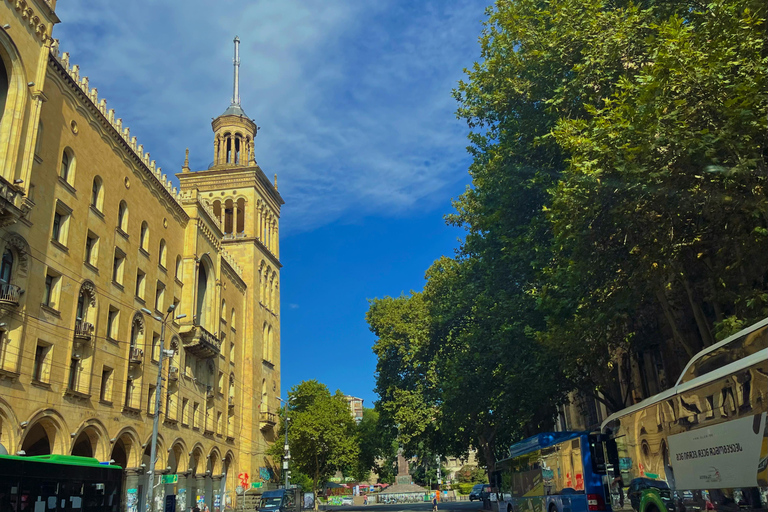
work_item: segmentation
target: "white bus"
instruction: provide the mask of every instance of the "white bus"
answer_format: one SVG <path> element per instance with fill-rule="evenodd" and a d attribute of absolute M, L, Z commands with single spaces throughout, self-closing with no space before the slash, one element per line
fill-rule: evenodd
<path fill-rule="evenodd" d="M 613 510 L 634 510 L 638 512 L 768 511 L 768 503 L 768 318 L 706 349 L 692 358 L 674 387 L 610 416 L 602 425 L 602 432 L 607 436 L 608 482 Z"/>

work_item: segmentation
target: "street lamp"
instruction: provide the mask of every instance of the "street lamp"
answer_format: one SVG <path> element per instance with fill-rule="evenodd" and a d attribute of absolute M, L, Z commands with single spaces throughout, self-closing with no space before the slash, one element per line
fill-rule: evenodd
<path fill-rule="evenodd" d="M 150 455 L 150 467 L 148 473 L 148 510 L 153 510 L 155 465 L 157 456 L 157 442 L 159 422 L 161 397 L 163 359 L 166 352 L 164 348 L 164 337 L 166 324 L 169 317 L 175 309 L 175 304 L 168 307 L 165 317 L 155 316 L 148 308 L 141 308 L 141 311 L 161 323 L 160 348 L 158 358 L 158 367 L 157 384 L 155 390 L 155 403 Z M 180 315 L 175 318 L 178 319 L 185 317 L 187 315 Z M 169 350 L 169 355 L 173 354 L 173 350 Z"/>
<path fill-rule="evenodd" d="M 277 397 L 277 399 L 285 405 L 285 435 L 284 452 L 283 469 L 285 477 L 285 488 L 287 491 L 289 484 L 289 468 L 290 452 L 288 438 L 288 431 L 290 418 L 288 416 L 288 406 L 290 402 L 290 398 L 286 400 Z"/>

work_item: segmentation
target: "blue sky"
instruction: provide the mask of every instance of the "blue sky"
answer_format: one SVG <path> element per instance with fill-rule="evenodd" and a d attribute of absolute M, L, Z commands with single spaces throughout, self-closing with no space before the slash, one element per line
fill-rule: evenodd
<path fill-rule="evenodd" d="M 205 169 L 213 159 L 210 121 L 228 107 L 232 92 L 232 40 L 236 34 L 241 38 L 241 104 L 262 129 L 255 141 L 256 160 L 268 176 L 277 173 L 279 189 L 286 201 L 281 218 L 282 297 L 282 393 L 302 380 L 315 378 L 335 389 L 364 398 L 367 406 L 373 402 L 375 358 L 370 350 L 374 340 L 365 323 L 367 299 L 422 289 L 425 269 L 442 254 L 452 255 L 462 231 L 445 225 L 442 216 L 452 211 L 450 201 L 468 185 L 467 124 L 455 119 L 456 104 L 450 92 L 479 55 L 478 39 L 489 0 L 386 1 L 352 0 L 211 1 L 207 0 L 116 2 L 112 0 L 58 0 L 57 12 L 62 21 L 53 31 L 61 46 L 122 120 L 169 176 L 179 171 L 188 146 L 192 170 Z"/>

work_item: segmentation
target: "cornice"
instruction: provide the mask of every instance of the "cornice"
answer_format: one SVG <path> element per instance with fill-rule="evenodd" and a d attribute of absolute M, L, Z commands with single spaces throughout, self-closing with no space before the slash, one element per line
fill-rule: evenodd
<path fill-rule="evenodd" d="M 60 21 L 49 4 L 47 2 L 39 0 L 6 0 L 7 3 L 18 12 L 21 17 L 29 26 L 39 40 L 45 43 L 49 37 L 47 23 L 57 23 Z M 40 19 L 42 15 L 44 19 Z"/>
<path fill-rule="evenodd" d="M 161 168 L 155 168 L 153 160 L 148 165 L 149 153 L 142 152 L 142 157 L 132 146 L 135 142 L 135 136 L 131 143 L 125 140 L 125 136 L 119 132 L 105 114 L 106 108 L 106 101 L 102 99 L 101 104 L 96 105 L 91 96 L 87 94 L 61 62 L 56 57 L 53 53 L 49 53 L 49 66 L 53 69 L 55 76 L 59 78 L 64 82 L 101 129 L 105 132 L 116 146 L 122 149 L 127 160 L 133 164 L 139 171 L 144 179 L 145 184 L 163 199 L 179 222 L 184 223 L 188 221 L 189 217 L 177 199 L 178 194 L 174 194 L 175 190 L 171 189 L 170 181 L 164 181 L 158 176 Z M 114 118 L 114 110 L 109 110 L 109 117 Z M 86 89 L 88 84 L 87 78 L 83 78 Z"/>
<path fill-rule="evenodd" d="M 260 185 L 264 192 L 275 202 L 278 207 L 286 203 L 282 197 L 274 186 L 269 180 L 258 165 L 256 166 L 232 167 L 212 169 L 190 172 L 184 172 L 175 174 L 181 183 L 186 182 L 194 183 L 194 185 L 188 185 L 203 191 L 209 191 L 205 186 L 210 186 L 210 190 L 217 190 L 221 188 L 222 180 L 229 184 L 241 183 L 245 185 L 252 186 Z"/>
<path fill-rule="evenodd" d="M 223 239 L 221 242 L 222 246 L 231 245 L 242 245 L 252 243 L 262 250 L 263 254 L 280 270 L 283 266 L 277 257 L 270 251 L 267 248 L 257 237 L 246 237 L 244 238 L 237 238 Z"/>

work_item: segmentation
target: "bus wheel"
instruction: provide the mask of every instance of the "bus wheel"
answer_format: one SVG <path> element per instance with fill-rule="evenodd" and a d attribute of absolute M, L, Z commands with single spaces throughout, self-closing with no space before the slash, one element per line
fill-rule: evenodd
<path fill-rule="evenodd" d="M 549 512 L 558 512 L 556 505 L 553 503 L 551 503 L 549 508 Z"/>
<path fill-rule="evenodd" d="M 644 512 L 659 512 L 659 511 L 656 505 L 654 504 L 649 504 L 644 510 Z"/>
<path fill-rule="evenodd" d="M 513 505 L 509 504 L 507 506 L 507 512 L 512 512 L 513 508 L 512 510 L 512 506 Z"/>

